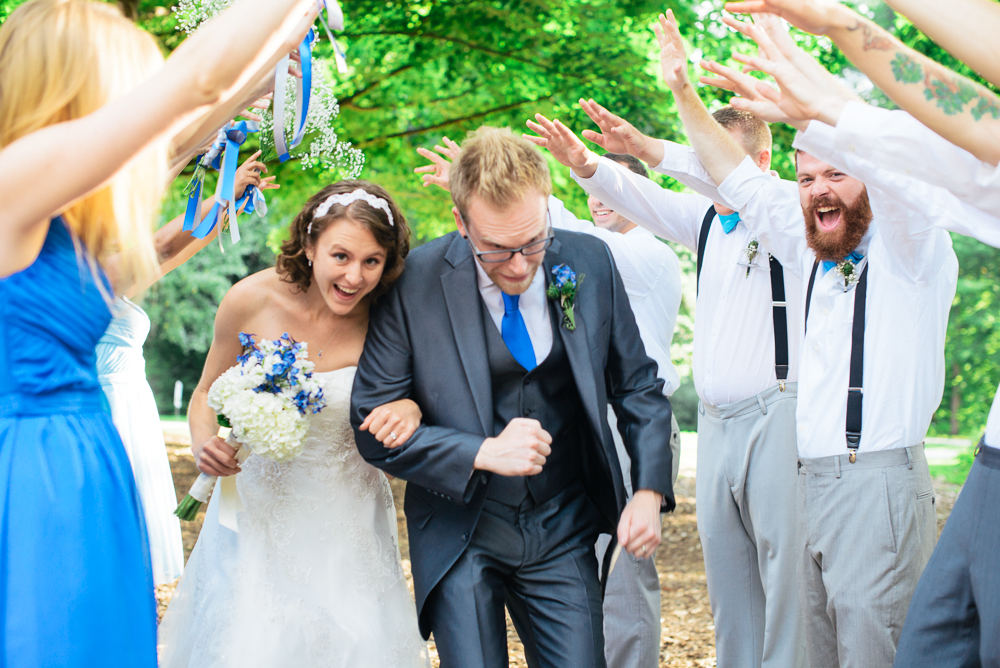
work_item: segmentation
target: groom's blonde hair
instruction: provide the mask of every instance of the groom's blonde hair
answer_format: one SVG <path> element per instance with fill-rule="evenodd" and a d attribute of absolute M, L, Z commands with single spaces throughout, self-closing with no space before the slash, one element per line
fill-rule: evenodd
<path fill-rule="evenodd" d="M 535 191 L 547 198 L 551 193 L 552 188 L 548 165 L 538 148 L 531 142 L 513 133 L 511 129 L 483 126 L 469 134 L 461 147 L 461 152 L 450 169 L 449 186 L 454 204 L 464 216 L 471 198 L 475 194 L 491 207 L 502 210 L 513 203 L 521 201 L 530 192 Z"/>

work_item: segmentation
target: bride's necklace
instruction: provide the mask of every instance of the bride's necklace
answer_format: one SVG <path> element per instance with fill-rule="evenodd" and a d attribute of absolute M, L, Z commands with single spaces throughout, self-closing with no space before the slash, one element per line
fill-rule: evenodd
<path fill-rule="evenodd" d="M 318 357 L 322 357 L 323 352 L 325 349 L 337 334 L 343 325 L 346 320 L 347 315 L 344 315 L 340 323 L 334 331 L 332 335 L 328 338 L 327 342 L 319 349 L 318 353 Z"/>

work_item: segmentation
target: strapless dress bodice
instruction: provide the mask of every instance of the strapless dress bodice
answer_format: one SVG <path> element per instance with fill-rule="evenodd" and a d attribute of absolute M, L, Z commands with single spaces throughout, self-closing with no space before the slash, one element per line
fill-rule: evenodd
<path fill-rule="evenodd" d="M 97 376 L 95 347 L 111 320 L 110 308 L 111 288 L 101 269 L 92 270 L 85 254 L 75 246 L 73 239 L 61 219 L 51 221 L 49 233 L 37 260 L 28 268 L 0 280 L 0 416 L 6 416 L 101 410 L 104 404 Z M 100 275 L 101 287 L 94 277 Z"/>
<path fill-rule="evenodd" d="M 145 364 L 142 348 L 150 329 L 150 321 L 148 315 L 137 305 L 125 298 L 119 297 L 115 302 L 113 309 L 113 317 L 107 329 L 97 345 L 97 364 L 99 373 L 102 380 L 112 375 L 121 374 L 136 374 L 145 378 Z"/>

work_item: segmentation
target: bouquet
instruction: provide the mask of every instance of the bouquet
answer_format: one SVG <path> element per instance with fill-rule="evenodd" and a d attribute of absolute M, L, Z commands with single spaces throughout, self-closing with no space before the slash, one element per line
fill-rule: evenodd
<path fill-rule="evenodd" d="M 220 426 L 232 428 L 226 440 L 239 449 L 279 462 L 289 462 L 301 453 L 312 416 L 326 406 L 322 389 L 312 377 L 313 363 L 308 361 L 307 344 L 295 342 L 286 332 L 278 340 L 256 343 L 252 335 L 240 333 L 239 338 L 244 351 L 238 358 L 239 364 L 227 370 L 212 385 L 208 394 L 208 405 L 217 412 Z M 192 520 L 213 489 L 217 477 L 201 474 L 174 513 L 183 520 Z"/>

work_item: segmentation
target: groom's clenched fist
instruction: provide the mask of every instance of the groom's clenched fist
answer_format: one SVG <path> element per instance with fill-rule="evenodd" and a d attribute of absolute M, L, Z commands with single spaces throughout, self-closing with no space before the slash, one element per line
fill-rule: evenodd
<path fill-rule="evenodd" d="M 491 472 L 506 476 L 520 476 L 535 475 L 541 472 L 547 457 L 551 452 L 552 436 L 541 427 L 537 420 L 515 417 L 497 437 L 485 439 L 475 459 L 474 468 Z"/>

